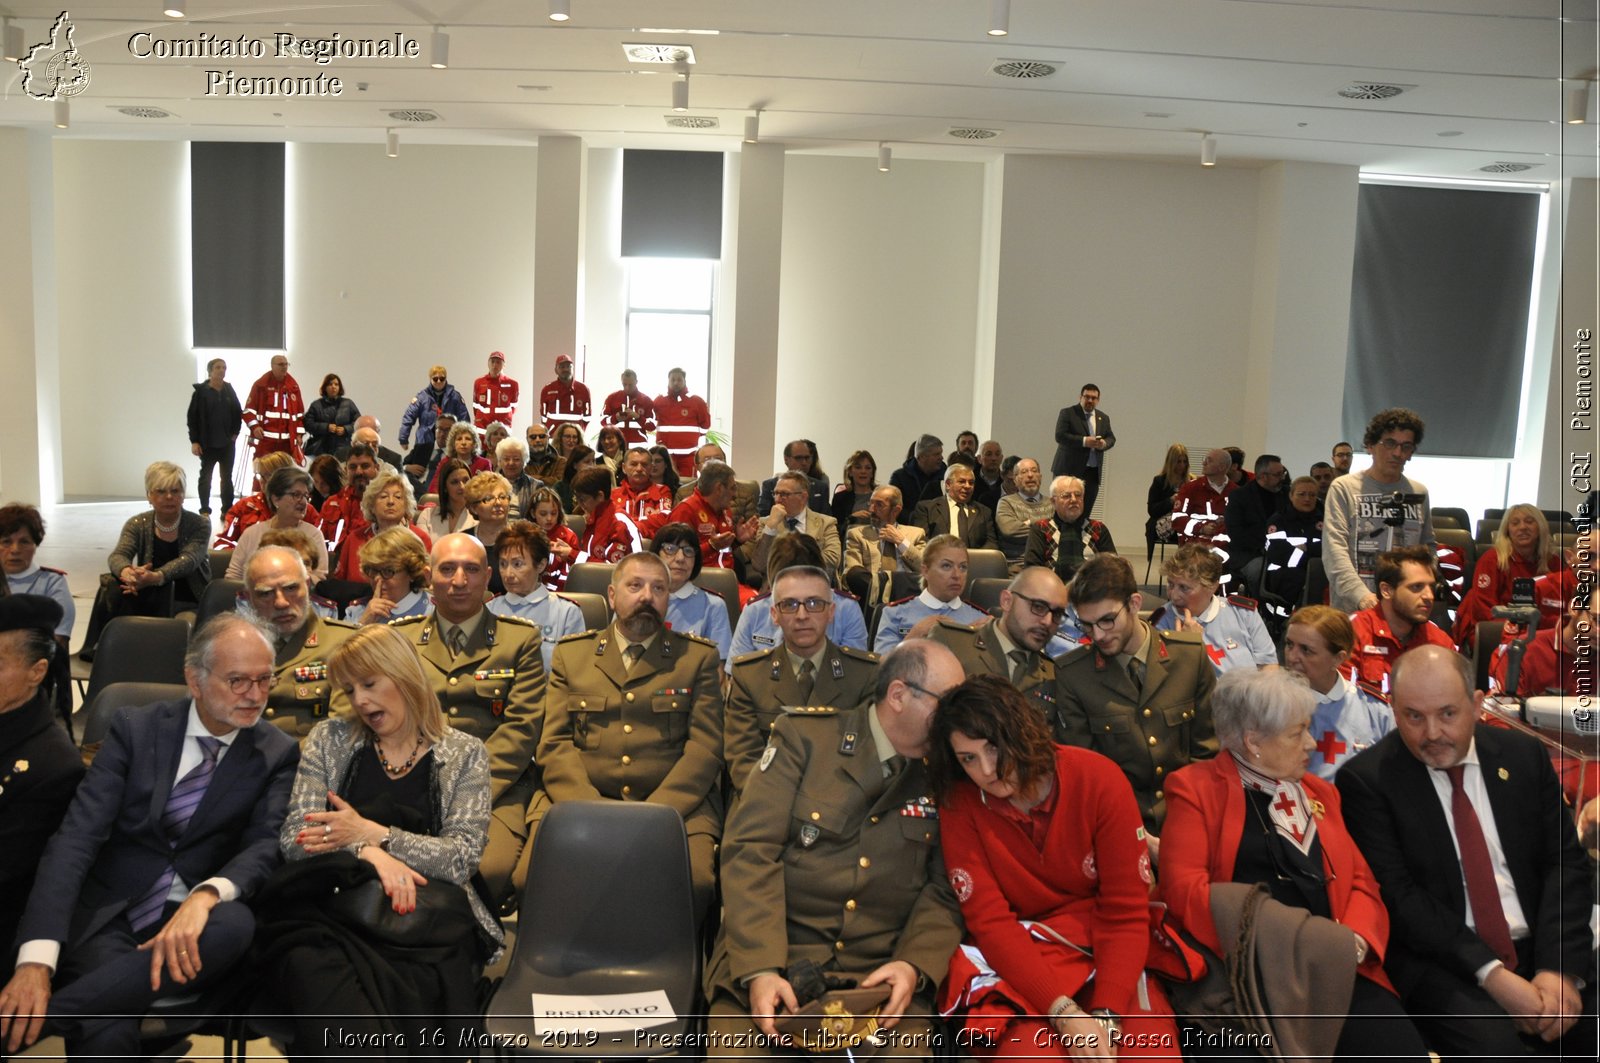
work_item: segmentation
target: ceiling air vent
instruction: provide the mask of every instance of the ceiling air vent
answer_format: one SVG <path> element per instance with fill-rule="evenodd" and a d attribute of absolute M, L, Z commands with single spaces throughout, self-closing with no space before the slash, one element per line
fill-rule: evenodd
<path fill-rule="evenodd" d="M 1415 86 L 1378 83 L 1356 82 L 1338 90 L 1337 94 L 1343 98 L 1366 101 L 1384 100 L 1392 98 Z"/>
<path fill-rule="evenodd" d="M 999 130 L 975 127 L 957 127 L 949 130 L 948 135 L 955 138 L 967 140 L 984 140 L 991 139 L 999 135 Z"/>
<path fill-rule="evenodd" d="M 423 109 L 401 109 L 388 112 L 389 117 L 397 121 L 416 123 L 424 123 L 438 120 L 440 116 L 434 111 Z"/>
<path fill-rule="evenodd" d="M 1056 61 L 1050 61 L 1030 59 L 999 59 L 990 67 L 991 73 L 1001 77 L 1025 80 L 1049 77 L 1057 73 L 1063 63 Z"/>
<path fill-rule="evenodd" d="M 674 128 L 695 129 L 708 129 L 719 128 L 719 118 L 709 116 L 676 115 L 663 116 L 666 124 Z"/>
<path fill-rule="evenodd" d="M 1481 172 L 1499 174 L 1520 173 L 1532 168 L 1537 164 L 1532 164 L 1504 161 L 1498 161 L 1479 168 Z"/>
<path fill-rule="evenodd" d="M 124 106 L 114 108 L 121 114 L 132 117 L 146 119 L 159 119 L 172 117 L 172 113 L 159 108 L 146 106 Z"/>
<path fill-rule="evenodd" d="M 693 48 L 687 45 L 676 44 L 622 43 L 627 62 L 640 64 L 673 65 L 680 61 L 692 64 L 696 63 Z"/>

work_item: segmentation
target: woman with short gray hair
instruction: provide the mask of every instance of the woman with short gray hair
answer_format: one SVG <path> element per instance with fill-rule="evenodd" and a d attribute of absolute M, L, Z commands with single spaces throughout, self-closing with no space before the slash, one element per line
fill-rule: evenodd
<path fill-rule="evenodd" d="M 1212 720 L 1222 751 L 1215 759 L 1193 763 L 1173 773 L 1166 781 L 1167 815 L 1160 852 L 1160 889 L 1174 917 L 1202 943 L 1233 964 L 1232 948 L 1222 945 L 1213 916 L 1213 903 L 1227 906 L 1232 890 L 1215 899 L 1212 887 L 1233 883 L 1264 888 L 1270 898 L 1255 910 L 1254 922 L 1278 918 L 1273 903 L 1311 913 L 1292 956 L 1254 954 L 1266 980 L 1287 969 L 1319 971 L 1293 1007 L 1271 1017 L 1277 1043 L 1305 1034 L 1333 1044 L 1333 1059 L 1372 1057 L 1425 1059 L 1428 1053 L 1382 968 L 1390 921 L 1375 878 L 1343 822 L 1337 789 L 1329 782 L 1306 772 L 1315 743 L 1308 727 L 1317 699 L 1302 675 L 1285 670 L 1261 671 L 1238 669 L 1221 675 L 1211 699 Z"/>

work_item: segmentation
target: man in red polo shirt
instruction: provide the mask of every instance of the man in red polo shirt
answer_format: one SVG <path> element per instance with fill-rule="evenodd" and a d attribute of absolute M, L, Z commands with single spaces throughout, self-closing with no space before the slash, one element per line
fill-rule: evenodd
<path fill-rule="evenodd" d="M 1434 604 L 1434 592 L 1437 576 L 1432 555 L 1426 547 L 1416 545 L 1380 553 L 1374 575 L 1378 590 L 1378 605 L 1354 614 L 1355 645 L 1349 665 L 1353 678 L 1376 685 L 1387 693 L 1389 672 L 1400 655 L 1416 647 L 1430 644 L 1455 648 L 1449 635 L 1429 620 Z"/>
<path fill-rule="evenodd" d="M 626 453 L 622 469 L 625 481 L 611 492 L 611 502 L 617 511 L 629 517 L 637 526 L 642 539 L 649 540 L 668 522 L 673 508 L 672 492 L 666 485 L 651 483 L 649 471 L 650 455 L 645 448 L 635 446 Z"/>

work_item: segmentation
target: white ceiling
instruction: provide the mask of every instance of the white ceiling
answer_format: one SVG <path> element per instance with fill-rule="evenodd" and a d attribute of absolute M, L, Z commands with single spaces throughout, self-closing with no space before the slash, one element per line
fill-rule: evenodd
<path fill-rule="evenodd" d="M 399 126 L 403 144 L 534 144 L 541 134 L 572 134 L 595 146 L 735 149 L 751 109 L 761 109 L 761 136 L 801 151 L 870 156 L 884 140 L 902 157 L 982 160 L 1013 152 L 1198 162 L 1201 134 L 1214 133 L 1222 166 L 1289 160 L 1356 165 L 1369 172 L 1484 178 L 1480 167 L 1502 161 L 1532 165 L 1518 180 L 1598 175 L 1594 98 L 1584 126 L 1563 125 L 1563 78 L 1595 80 L 1597 0 L 1012 0 L 1009 37 L 987 36 L 991 0 L 571 0 L 571 22 L 549 22 L 547 0 L 374 0 L 346 3 L 190 0 L 185 21 L 162 16 L 163 0 L 80 0 L 70 5 L 76 48 L 92 68 L 89 87 L 71 100 L 71 127 L 55 135 L 103 138 L 248 139 L 370 143 L 382 151 L 385 128 Z M 421 42 L 418 59 L 337 59 L 322 67 L 305 60 L 137 58 L 129 40 L 142 30 L 169 41 L 209 35 L 260 38 L 271 52 L 274 33 L 368 39 L 404 34 Z M 694 47 L 689 114 L 719 119 L 715 130 L 670 130 L 672 69 L 629 65 L 620 45 L 642 42 Z M 336 75 L 345 85 L 338 98 L 206 97 L 207 70 L 229 70 L 243 77 Z M 53 106 L 24 96 L 19 69 L 0 69 L 0 125 L 51 129 Z M 64 0 L 0 0 L 30 45 L 45 41 Z M 1034 81 L 1006 80 L 989 72 L 1000 58 L 1053 60 L 1060 72 Z M 1394 99 L 1359 103 L 1336 94 L 1353 81 L 1415 86 Z M 449 69 L 429 68 L 429 34 L 437 25 L 450 35 Z M 432 108 L 440 119 L 422 126 L 396 122 L 387 111 Z M 960 142 L 947 133 L 959 125 L 1000 130 L 990 141 Z M 132 104 L 166 109 L 171 118 L 139 120 L 116 110 Z"/>

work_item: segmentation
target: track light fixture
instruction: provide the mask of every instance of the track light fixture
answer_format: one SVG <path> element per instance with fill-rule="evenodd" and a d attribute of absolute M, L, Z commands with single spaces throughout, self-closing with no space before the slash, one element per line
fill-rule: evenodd
<path fill-rule="evenodd" d="M 549 21 L 563 23 L 570 20 L 570 0 L 549 0 Z"/>
<path fill-rule="evenodd" d="M 676 112 L 682 113 L 687 111 L 689 107 L 689 67 L 686 60 L 681 59 L 674 65 L 678 76 L 672 87 L 672 109 Z"/>
<path fill-rule="evenodd" d="M 1203 134 L 1201 145 L 1201 153 L 1200 162 L 1203 167 L 1214 167 L 1216 163 L 1216 140 L 1212 134 Z"/>
<path fill-rule="evenodd" d="M 1586 122 L 1589 105 L 1590 83 L 1586 80 L 1574 80 L 1568 82 L 1565 97 L 1565 124 L 1580 125 Z"/>
<path fill-rule="evenodd" d="M 990 20 L 987 35 L 994 37 L 1008 36 L 1009 28 L 1010 0 L 991 0 Z"/>
<path fill-rule="evenodd" d="M 878 160 L 877 167 L 880 172 L 889 172 L 891 168 L 891 151 L 890 146 L 886 143 L 880 142 L 878 148 Z"/>
<path fill-rule="evenodd" d="M 70 125 L 70 106 L 68 98 L 58 98 L 54 103 L 54 124 L 57 129 L 67 129 Z"/>
<path fill-rule="evenodd" d="M 167 17 L 175 19 L 181 19 L 186 17 L 186 0 L 164 0 L 163 7 L 163 13 Z"/>
<path fill-rule="evenodd" d="M 22 59 L 25 48 L 21 27 L 11 23 L 9 19 L 5 19 L 0 27 L 0 43 L 3 43 L 3 57 L 4 61 L 18 62 Z"/>
<path fill-rule="evenodd" d="M 398 157 L 399 136 L 398 132 L 393 129 L 386 130 L 386 155 L 390 158 L 394 158 Z"/>
<path fill-rule="evenodd" d="M 430 67 L 437 69 L 446 69 L 448 65 L 450 38 L 448 34 L 436 28 L 431 35 L 430 42 Z"/>
<path fill-rule="evenodd" d="M 745 117 L 743 142 L 749 144 L 755 144 L 759 142 L 759 110 L 756 113 Z"/>

